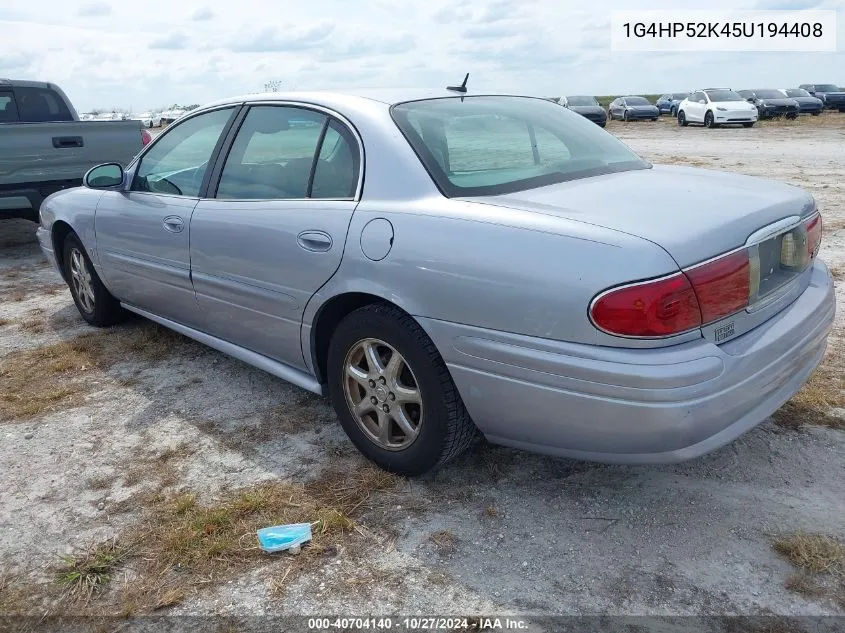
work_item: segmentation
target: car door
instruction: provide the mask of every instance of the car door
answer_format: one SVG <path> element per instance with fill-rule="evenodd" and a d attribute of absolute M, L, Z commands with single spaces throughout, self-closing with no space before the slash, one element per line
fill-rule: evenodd
<path fill-rule="evenodd" d="M 233 118 L 236 108 L 232 106 L 196 115 L 175 124 L 153 143 L 129 172 L 130 181 L 125 191 L 106 191 L 100 200 L 95 217 L 95 227 L 98 255 L 109 288 L 121 301 L 187 325 L 196 326 L 198 313 L 190 273 L 188 225 L 208 173 L 208 164 Z"/>
<path fill-rule="evenodd" d="M 198 204 L 191 219 L 190 242 L 192 278 L 200 310 L 205 314 L 205 330 L 217 337 L 298 368 L 305 367 L 299 331 L 305 306 L 312 295 L 334 274 L 340 263 L 349 225 L 360 192 L 363 153 L 360 141 L 350 126 L 331 112 L 292 104 L 251 105 L 230 144 L 228 154 L 219 158 L 214 177 L 216 187 Z"/>
<path fill-rule="evenodd" d="M 700 91 L 694 93 L 690 101 L 688 101 L 688 106 L 685 110 L 686 117 L 688 121 L 699 122 L 703 122 L 706 109 L 706 95 Z"/>

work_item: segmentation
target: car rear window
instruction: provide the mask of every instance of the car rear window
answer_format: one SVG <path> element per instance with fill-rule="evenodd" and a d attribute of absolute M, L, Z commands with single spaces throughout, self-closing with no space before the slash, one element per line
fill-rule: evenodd
<path fill-rule="evenodd" d="M 391 112 L 394 120 L 443 194 L 449 197 L 499 195 L 597 175 L 636 169 L 646 169 L 651 166 L 621 142 L 585 118 L 546 100 L 526 97 L 467 96 L 434 99 L 402 103 L 393 106 Z"/>
<path fill-rule="evenodd" d="M 683 100 L 687 98 L 688 94 L 689 93 L 674 93 L 673 98 L 675 100 Z"/>
<path fill-rule="evenodd" d="M 13 93 L 12 92 L 0 91 L 0 123 L 5 122 L 16 122 L 19 120 L 17 108 Z"/>
<path fill-rule="evenodd" d="M 19 114 L 19 121 L 25 122 L 72 121 L 73 118 L 63 99 L 54 91 L 48 88 L 16 87 L 14 92 Z"/>

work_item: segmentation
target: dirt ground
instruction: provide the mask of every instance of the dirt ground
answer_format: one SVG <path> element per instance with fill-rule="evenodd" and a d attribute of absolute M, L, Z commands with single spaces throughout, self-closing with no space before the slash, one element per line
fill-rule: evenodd
<path fill-rule="evenodd" d="M 651 161 L 737 171 L 800 185 L 815 195 L 826 222 L 821 256 L 835 269 L 839 279 L 837 328 L 826 363 L 825 397 L 794 406 L 789 424 L 770 421 L 712 455 L 677 466 L 623 467 L 551 459 L 482 444 L 436 475 L 409 481 L 381 476 L 366 465 L 342 433 L 327 402 L 224 355 L 135 319 L 104 334 L 84 326 L 59 275 L 45 264 L 34 240 L 34 225 L 20 220 L 0 222 L 0 382 L 0 464 L 0 613 L 93 613 L 256 614 L 673 614 L 844 614 L 841 549 L 828 564 L 800 572 L 776 541 L 793 533 L 825 534 L 832 543 L 845 541 L 843 502 L 845 450 L 841 403 L 843 296 L 845 256 L 845 115 L 827 114 L 820 119 L 761 124 L 752 129 L 680 128 L 667 118 L 655 123 L 613 123 L 607 128 Z M 313 545 L 298 555 L 272 556 L 257 552 L 253 529 L 276 517 L 282 504 L 289 517 L 321 522 Z M 111 538 L 128 548 L 108 557 L 103 552 Z M 78 591 L 80 576 L 90 579 L 91 592 Z M 86 553 L 99 564 L 82 566 Z"/>

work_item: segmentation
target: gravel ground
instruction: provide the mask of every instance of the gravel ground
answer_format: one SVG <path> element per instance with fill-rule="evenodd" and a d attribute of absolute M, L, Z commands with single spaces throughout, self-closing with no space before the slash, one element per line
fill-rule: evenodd
<path fill-rule="evenodd" d="M 247 567 L 232 568 L 179 599 L 169 613 L 230 615 L 355 613 L 502 614 L 755 614 L 808 615 L 843 614 L 843 606 L 828 596 L 807 598 L 784 588 L 794 568 L 772 550 L 774 537 L 801 529 L 845 540 L 842 483 L 845 472 L 845 432 L 817 427 L 788 432 L 769 421 L 717 453 L 679 466 L 623 467 L 554 460 L 482 444 L 441 472 L 373 494 L 356 520 L 363 528 L 342 538 L 328 556 L 305 556 L 292 574 L 291 556 L 253 558 Z M 330 468 L 352 473 L 366 467 L 340 430 L 326 401 L 195 343 L 178 338 L 158 355 L 131 352 L 98 367 L 83 367 L 85 390 L 36 416 L 0 421 L 0 463 L 0 579 L 43 594 L 42 612 L 108 611 L 111 607 L 58 602 L 51 591 L 60 557 L 121 534 L 144 518 L 150 501 L 141 494 L 164 476 L 162 455 L 171 448 L 172 478 L 159 487 L 167 493 L 189 490 L 210 501 L 229 490 L 265 482 L 308 482 Z M 845 116 L 830 114 L 818 120 L 761 124 L 752 129 L 679 128 L 671 122 L 612 124 L 607 128 L 653 162 L 681 163 L 764 176 L 803 186 L 815 195 L 826 221 L 822 255 L 831 266 L 845 267 Z M 87 332 L 57 274 L 43 263 L 29 222 L 5 221 L 0 226 L 0 351 L 5 356 L 75 338 Z M 133 336 L 148 326 L 139 318 L 119 327 L 115 336 Z M 111 583 L 133 583 L 132 574 L 118 572 Z M 843 291 L 840 287 L 837 326 L 841 332 Z M 8 598 L 0 613 L 17 608 Z"/>

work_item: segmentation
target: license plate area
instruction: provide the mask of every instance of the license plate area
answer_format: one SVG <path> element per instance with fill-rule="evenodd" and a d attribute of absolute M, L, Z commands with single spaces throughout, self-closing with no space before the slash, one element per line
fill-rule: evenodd
<path fill-rule="evenodd" d="M 749 308 L 753 308 L 758 302 L 772 300 L 793 281 L 801 275 L 811 264 L 806 226 L 802 224 L 750 247 L 749 253 L 751 272 L 751 288 Z"/>

